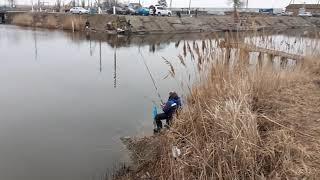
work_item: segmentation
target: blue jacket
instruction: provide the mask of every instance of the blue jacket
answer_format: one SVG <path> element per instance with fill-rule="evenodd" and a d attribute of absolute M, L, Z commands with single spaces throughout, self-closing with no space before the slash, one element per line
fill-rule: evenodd
<path fill-rule="evenodd" d="M 181 105 L 181 101 L 180 97 L 175 98 L 169 99 L 168 100 L 163 108 L 164 113 L 168 115 L 168 116 L 172 116 L 178 108 L 180 108 L 182 104 Z"/>
<path fill-rule="evenodd" d="M 177 108 L 180 108 L 182 106 L 181 99 L 180 97 L 175 97 L 177 98 L 173 98 L 172 101 L 173 101 L 177 104 Z"/>

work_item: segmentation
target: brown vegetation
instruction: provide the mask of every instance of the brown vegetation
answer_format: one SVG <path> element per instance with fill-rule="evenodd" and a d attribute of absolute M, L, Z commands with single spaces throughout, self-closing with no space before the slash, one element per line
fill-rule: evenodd
<path fill-rule="evenodd" d="M 15 18 L 12 18 L 12 22 L 11 23 L 16 25 L 25 26 L 31 26 L 33 23 L 33 17 L 31 16 L 27 16 L 23 14 L 18 14 L 13 17 Z"/>
<path fill-rule="evenodd" d="M 170 130 L 159 135 L 138 140 L 129 145 L 135 164 L 129 172 L 115 179 L 263 179 L 317 179 L 320 175 L 320 62 L 315 59 L 305 61 L 298 65 L 280 70 L 275 70 L 272 66 L 268 65 L 253 68 L 247 65 L 247 59 L 238 56 L 231 66 L 224 56 L 212 55 L 215 51 L 208 50 L 210 46 L 205 44 L 205 48 L 188 48 L 191 56 L 199 55 L 198 68 L 208 67 L 208 71 L 200 77 L 201 83 L 192 88 L 187 100 L 187 104 L 179 116 L 175 118 L 174 123 Z M 178 158 L 174 158 L 171 151 L 173 146 L 177 146 L 181 150 L 181 154 Z M 184 58 L 179 56 L 180 61 L 184 63 Z"/>

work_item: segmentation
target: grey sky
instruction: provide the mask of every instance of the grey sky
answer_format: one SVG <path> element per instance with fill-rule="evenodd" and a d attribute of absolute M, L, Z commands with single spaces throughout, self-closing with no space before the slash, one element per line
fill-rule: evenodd
<path fill-rule="evenodd" d="M 291 0 L 249 0 L 249 7 L 252 8 L 282 8 L 288 5 L 290 1 Z M 225 7 L 229 7 L 232 5 L 231 4 L 227 2 L 230 0 L 192 0 L 191 6 L 194 7 L 214 7 L 218 8 Z M 172 0 L 172 6 L 175 7 L 188 7 L 189 1 L 190 0 Z M 152 5 L 150 4 L 155 4 L 158 0 L 140 0 L 142 4 L 145 6 Z M 295 3 L 316 3 L 319 1 L 317 0 L 295 0 Z M 31 0 L 15 0 L 20 4 L 31 4 Z M 139 0 L 119 0 L 119 2 L 138 2 Z M 42 0 L 40 1 L 50 2 L 50 4 L 54 4 L 55 0 Z M 0 0 L 0 4 L 2 4 L 6 2 L 8 0 Z M 66 2 L 66 3 L 71 1 L 69 0 L 61 0 Z M 167 0 L 167 1 L 169 5 L 170 0 Z M 33 0 L 35 2 L 39 0 Z M 88 1 L 93 1 L 94 3 L 94 0 L 90 0 Z M 88 0 L 86 0 L 87 3 Z"/>

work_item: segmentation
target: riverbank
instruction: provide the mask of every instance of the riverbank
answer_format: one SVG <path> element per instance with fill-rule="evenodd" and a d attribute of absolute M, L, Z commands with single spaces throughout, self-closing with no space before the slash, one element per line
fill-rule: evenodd
<path fill-rule="evenodd" d="M 311 28 L 320 26 L 320 18 L 312 17 L 312 18 L 277 16 L 252 16 L 242 17 L 242 26 L 235 26 L 232 16 L 209 16 L 187 17 L 178 18 L 178 17 L 131 16 L 111 15 L 78 15 L 62 13 L 49 13 L 13 12 L 7 12 L 7 23 L 15 25 L 24 26 L 45 28 L 78 31 L 86 31 L 86 23 L 89 23 L 90 27 L 89 30 L 96 32 L 102 32 L 112 34 L 118 33 L 139 34 L 157 34 L 180 33 L 214 32 L 221 31 L 233 31 L 237 30 L 241 31 L 256 30 L 281 30 L 307 27 Z"/>
<path fill-rule="evenodd" d="M 116 176 L 115 179 L 260 179 L 317 179 L 320 175 L 320 127 L 320 64 L 318 58 L 309 59 L 305 60 L 295 67 L 289 66 L 275 69 L 274 65 L 264 61 L 263 66 L 252 70 L 252 66 L 248 66 L 246 57 L 239 55 L 231 68 L 222 56 L 210 56 L 209 70 L 198 85 L 194 86 L 191 90 L 183 110 L 174 120 L 174 124 L 169 131 L 165 131 L 159 135 L 135 140 L 126 141 L 128 149 L 132 151 L 132 158 L 135 165 Z M 212 51 L 188 50 L 190 54 L 199 52 L 200 57 L 208 57 L 206 52 L 215 53 Z M 200 58 L 196 64 L 203 68 L 208 65 L 208 60 L 204 61 Z M 176 147 L 182 153 L 172 153 Z"/>

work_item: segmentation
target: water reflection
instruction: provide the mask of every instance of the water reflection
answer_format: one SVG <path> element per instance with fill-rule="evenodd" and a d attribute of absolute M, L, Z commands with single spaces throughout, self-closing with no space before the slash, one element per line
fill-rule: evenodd
<path fill-rule="evenodd" d="M 80 32 L 74 33 L 66 32 L 64 33 L 68 36 L 72 38 L 70 39 L 77 41 L 88 40 L 97 41 L 101 40 L 102 42 L 106 42 L 112 47 L 116 47 L 116 46 L 120 48 L 122 47 L 139 46 L 149 46 L 149 48 L 150 52 L 154 52 L 165 49 L 167 47 L 172 43 L 178 43 L 177 46 L 181 40 L 196 40 L 207 39 L 212 35 L 208 34 L 188 34 L 187 36 L 182 34 L 178 34 L 174 35 L 174 34 L 151 35 L 146 35 L 142 36 L 136 35 L 128 36 L 116 35 L 112 35 L 97 33 L 84 33 Z M 222 37 L 223 33 L 219 33 Z"/>
<path fill-rule="evenodd" d="M 102 57 L 101 53 L 102 55 L 101 50 L 101 39 L 99 42 L 99 63 L 100 67 L 99 65 L 99 71 L 102 72 Z"/>
<path fill-rule="evenodd" d="M 37 61 L 38 55 L 37 39 L 37 36 L 36 31 L 33 31 L 34 42 L 35 56 L 35 61 Z"/>
<path fill-rule="evenodd" d="M 246 36 L 255 36 L 259 38 L 265 39 L 267 41 L 269 40 L 268 44 L 272 45 L 280 42 L 278 39 L 271 39 L 268 38 L 275 35 L 284 36 L 288 38 L 293 38 L 297 41 L 307 37 L 308 38 L 319 38 L 320 35 L 317 28 L 313 29 L 308 28 L 304 30 L 298 29 L 293 29 L 284 31 L 266 32 L 242 33 L 228 32 L 230 33 L 220 32 L 211 33 L 193 34 L 170 34 L 148 35 L 141 36 L 139 35 L 126 36 L 118 35 L 110 35 L 101 33 L 77 32 L 78 33 L 65 32 L 65 34 L 75 41 L 89 40 L 90 41 L 100 41 L 108 43 L 112 48 L 116 47 L 123 48 L 121 47 L 142 46 L 149 46 L 149 51 L 154 53 L 162 50 L 168 47 L 172 43 L 174 43 L 175 48 L 179 48 L 181 41 L 192 41 L 192 42 L 205 40 L 210 39 L 225 39 L 236 40 L 240 42 L 244 42 Z M 292 47 L 296 44 L 301 44 L 296 42 L 295 43 L 288 43 L 285 39 L 281 39 L 281 45 L 285 45 L 286 49 L 290 49 L 290 45 Z"/>
<path fill-rule="evenodd" d="M 141 60 L 139 51 L 143 54 L 159 86 L 159 93 L 164 94 L 177 87 L 173 80 L 168 79 L 164 81 L 163 76 L 167 71 L 167 66 L 163 63 L 162 56 L 175 57 L 180 51 L 167 44 L 165 51 L 150 52 L 147 45 L 135 45 L 121 46 L 122 37 L 113 36 L 114 43 L 110 44 L 102 39 L 94 39 L 92 34 L 82 36 L 76 33 L 72 34 L 59 31 L 50 31 L 42 29 L 21 28 L 13 26 L 0 26 L 0 80 L 5 88 L 0 88 L 0 112 L 2 116 L 0 123 L 1 130 L 0 135 L 0 179 L 13 180 L 22 178 L 28 180 L 53 179 L 67 180 L 78 179 L 89 179 L 94 176 L 103 176 L 107 169 L 112 169 L 114 164 L 127 160 L 126 153 L 118 137 L 129 135 L 140 135 L 152 133 L 152 123 L 151 110 L 154 103 L 160 104 L 149 77 Z M 119 74 L 121 74 L 121 84 L 119 84 Z M 54 174 L 49 171 L 55 169 Z"/>
<path fill-rule="evenodd" d="M 117 86 L 117 46 L 115 46 L 114 51 L 114 88 L 118 87 Z"/>

